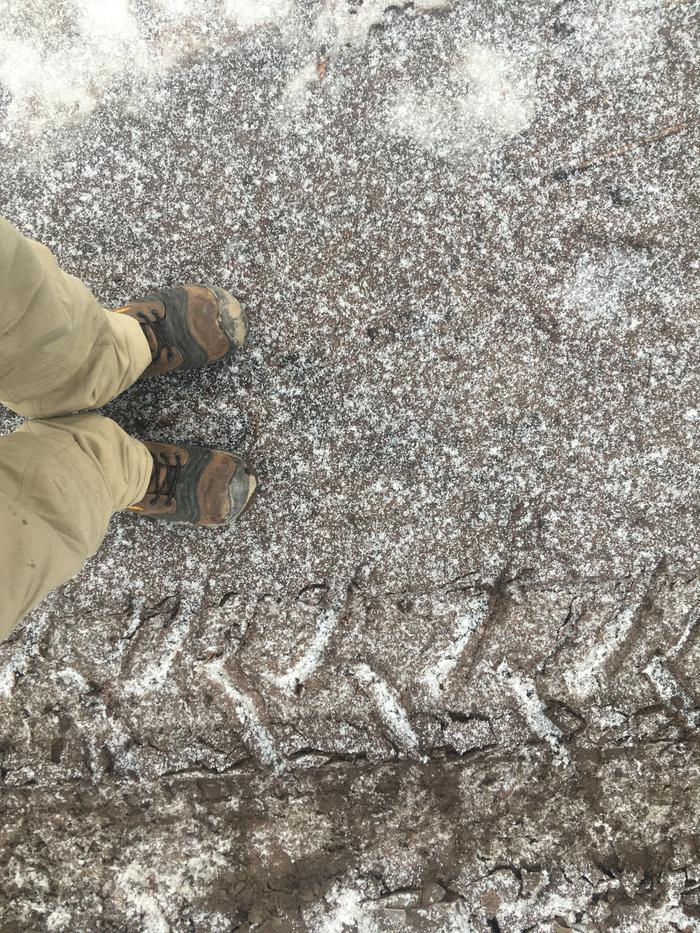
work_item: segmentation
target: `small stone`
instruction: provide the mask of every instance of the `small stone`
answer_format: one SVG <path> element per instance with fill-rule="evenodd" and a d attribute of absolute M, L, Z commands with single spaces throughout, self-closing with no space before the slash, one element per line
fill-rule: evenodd
<path fill-rule="evenodd" d="M 423 887 L 422 896 L 422 906 L 428 906 L 432 904 L 442 902 L 446 893 L 444 888 L 436 882 L 429 882 Z"/>
<path fill-rule="evenodd" d="M 406 921 L 406 911 L 401 909 L 383 907 L 378 910 L 378 914 L 384 918 L 388 922 L 400 924 L 400 929 L 405 929 Z"/>

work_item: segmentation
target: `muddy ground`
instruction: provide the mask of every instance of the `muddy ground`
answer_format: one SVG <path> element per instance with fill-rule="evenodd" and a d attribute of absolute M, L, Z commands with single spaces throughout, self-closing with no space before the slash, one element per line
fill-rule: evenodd
<path fill-rule="evenodd" d="M 416 2 L 120 0 L 111 5 L 36 2 L 0 8 L 0 212 L 41 241 L 110 308 L 164 283 L 219 283 L 239 294 L 252 320 L 249 344 L 236 360 L 131 389 L 104 411 L 138 437 L 233 446 L 255 463 L 261 494 L 240 525 L 222 533 L 163 527 L 117 515 L 102 548 L 77 579 L 51 595 L 0 649 L 0 931 L 383 933 L 387 931 L 700 931 L 700 579 L 698 573 L 699 288 L 700 4 L 681 0 Z M 2 409 L 0 431 L 11 431 L 20 421 Z"/>

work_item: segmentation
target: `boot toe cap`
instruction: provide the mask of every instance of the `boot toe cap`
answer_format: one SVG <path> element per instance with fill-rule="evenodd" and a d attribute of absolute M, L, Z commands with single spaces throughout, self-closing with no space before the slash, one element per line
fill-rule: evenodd
<path fill-rule="evenodd" d="M 221 288 L 211 286 L 210 291 L 216 296 L 218 303 L 218 317 L 221 328 L 227 336 L 233 348 L 241 347 L 247 338 L 249 327 L 247 316 L 237 299 L 229 292 Z"/>
<path fill-rule="evenodd" d="M 227 520 L 228 524 L 241 516 L 251 503 L 256 491 L 257 481 L 253 472 L 245 461 L 240 460 L 237 468 L 229 484 L 229 492 L 231 507 Z"/>

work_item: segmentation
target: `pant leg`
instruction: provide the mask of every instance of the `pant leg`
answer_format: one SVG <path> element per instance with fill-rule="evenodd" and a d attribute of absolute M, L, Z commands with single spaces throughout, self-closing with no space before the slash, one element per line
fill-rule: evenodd
<path fill-rule="evenodd" d="M 152 457 L 145 446 L 125 433 L 115 422 L 93 413 L 61 418 L 26 422 L 15 433 L 0 437 L 0 640 L 50 591 L 73 577 L 101 544 L 112 514 L 140 500 L 145 494 L 152 468 Z"/>
<path fill-rule="evenodd" d="M 129 387 L 151 362 L 150 349 L 138 323 L 128 316 L 105 311 L 87 288 L 77 279 L 61 271 L 47 248 L 25 237 L 4 219 L 0 217 L 0 401 L 17 413 L 30 417 L 43 418 L 101 406 Z"/>

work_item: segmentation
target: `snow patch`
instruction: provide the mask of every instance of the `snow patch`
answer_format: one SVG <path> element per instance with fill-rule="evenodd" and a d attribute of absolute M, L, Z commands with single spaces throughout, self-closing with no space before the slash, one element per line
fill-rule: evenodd
<path fill-rule="evenodd" d="M 518 61 L 508 52 L 471 42 L 447 75 L 439 76 L 426 92 L 409 85 L 398 92 L 387 112 L 386 122 L 388 129 L 417 143 L 424 148 L 444 157 L 464 156 L 479 151 L 489 152 L 498 148 L 504 140 L 523 132 L 529 127 L 535 115 L 534 76 L 530 66 Z"/>
<path fill-rule="evenodd" d="M 344 590 L 335 593 L 330 604 L 321 614 L 313 641 L 307 650 L 292 668 L 276 680 L 281 689 L 288 693 L 292 694 L 298 685 L 305 683 L 317 668 L 322 658 L 326 648 L 338 625 L 344 608 L 346 593 Z"/>
<path fill-rule="evenodd" d="M 405 9 L 409 7 L 418 12 L 449 9 L 453 6 L 452 0 L 398 0 L 366 0 L 358 5 L 344 0 L 329 0 L 325 5 L 317 20 L 315 30 L 318 39 L 331 48 L 343 45 L 361 45 L 367 38 L 372 28 L 383 22 L 388 9 Z"/>
<path fill-rule="evenodd" d="M 58 6 L 50 0 L 38 0 L 30 5 L 20 4 L 0 24 L 0 104 L 3 89 L 8 99 L 0 139 L 3 144 L 26 133 L 36 137 L 45 129 L 77 123 L 87 118 L 114 88 L 127 97 L 137 95 L 145 102 L 172 67 L 197 55 L 231 46 L 241 34 L 262 27 L 278 27 L 281 31 L 276 41 L 311 52 L 324 45 L 331 49 L 363 44 L 373 26 L 383 21 L 389 7 L 412 8 L 420 12 L 451 7 L 445 0 L 419 0 L 415 3 L 369 0 L 358 7 L 344 0 L 335 0 L 319 5 L 317 15 L 288 0 L 225 0 L 223 7 L 193 0 L 150 0 L 137 8 L 127 0 L 115 0 L 108 4 L 98 0 L 67 0 Z M 287 94 L 300 90 L 312 75 L 308 66 L 290 76 Z M 307 23 L 296 22 L 300 14 Z"/>
<path fill-rule="evenodd" d="M 49 933 L 54 933 L 54 931 L 62 931 L 70 928 L 71 924 L 72 914 L 64 908 L 60 907 L 53 910 L 46 918 L 46 928 Z"/>
<path fill-rule="evenodd" d="M 120 84 L 120 90 L 147 96 L 174 65 L 191 57 L 200 50 L 225 47 L 238 34 L 265 25 L 284 22 L 291 9 L 291 0 L 227 0 L 223 11 L 214 16 L 197 0 L 153 0 L 136 15 L 128 0 L 71 0 L 58 6 L 50 0 L 38 0 L 30 6 L 21 4 L 0 24 L 0 87 L 9 97 L 0 142 L 8 142 L 23 131 L 37 136 L 45 129 L 79 122 L 90 115 L 113 87 Z"/>
<path fill-rule="evenodd" d="M 21 640 L 17 642 L 14 650 L 7 661 L 0 669 L 0 697 L 10 698 L 14 689 L 17 676 L 24 674 L 28 671 L 30 662 L 38 653 L 39 644 L 50 622 L 49 610 L 38 609 L 24 626 Z"/>
<path fill-rule="evenodd" d="M 361 933 L 378 933 L 378 928 L 368 909 L 364 905 L 365 899 L 360 892 L 353 888 L 337 886 L 324 897 L 329 909 L 325 916 L 311 919 L 310 929 L 315 933 L 346 933 L 351 930 Z M 318 915 L 318 906 L 314 906 L 313 913 Z"/>
<path fill-rule="evenodd" d="M 167 933 L 171 928 L 172 914 L 178 910 L 178 903 L 190 903 L 206 883 L 214 877 L 219 869 L 226 864 L 220 852 L 205 850 L 190 840 L 187 854 L 178 847 L 171 863 L 172 871 L 154 870 L 152 852 L 143 852 L 123 869 L 115 868 L 119 873 L 116 883 L 117 900 L 128 917 L 139 922 L 138 929 L 146 933 Z"/>
<path fill-rule="evenodd" d="M 123 691 L 126 696 L 142 696 L 162 688 L 168 678 L 175 659 L 183 644 L 195 616 L 203 607 L 203 597 L 195 591 L 191 594 L 182 595 L 176 614 L 165 631 L 158 656 L 138 675 L 132 677 L 124 683 Z M 136 618 L 137 608 L 134 612 L 127 631 L 132 635 L 138 624 Z"/>
<path fill-rule="evenodd" d="M 600 688 L 599 677 L 605 666 L 624 644 L 638 616 L 644 599 L 652 579 L 651 574 L 647 573 L 641 577 L 637 585 L 636 594 L 630 596 L 629 601 L 624 604 L 605 627 L 602 637 L 595 638 L 584 655 L 565 676 L 566 683 L 572 694 L 585 698 L 591 697 Z"/>
<path fill-rule="evenodd" d="M 572 319 L 572 327 L 577 323 L 590 328 L 617 328 L 625 332 L 636 330 L 641 323 L 634 312 L 635 303 L 648 287 L 650 280 L 663 274 L 652 268 L 651 261 L 647 256 L 618 249 L 599 253 L 589 252 L 579 258 L 571 278 L 563 284 L 559 293 L 563 308 Z M 663 280 L 658 283 L 663 293 L 672 294 Z"/>
<path fill-rule="evenodd" d="M 454 627 L 453 637 L 446 649 L 437 657 L 432 666 L 421 675 L 421 679 L 431 699 L 436 702 L 440 699 L 446 682 L 458 663 L 468 643 L 481 624 L 487 611 L 488 605 L 487 601 L 483 597 L 470 601 L 470 605 L 458 617 Z"/>
<path fill-rule="evenodd" d="M 258 0 L 258 2 L 251 2 L 251 0 L 226 0 L 225 9 L 225 15 L 236 22 L 242 29 L 248 29 L 265 24 L 272 24 L 282 22 L 291 12 L 291 0 Z"/>
<path fill-rule="evenodd" d="M 45 0 L 33 5 L 35 16 L 16 11 L 0 26 L 0 84 L 10 97 L 5 121 L 6 127 L 0 137 L 4 142 L 14 124 L 20 124 L 36 134 L 48 124 L 65 124 L 83 118 L 93 111 L 111 83 L 126 73 L 140 72 L 141 81 L 149 84 L 150 76 L 161 71 L 164 62 L 158 49 L 142 38 L 138 24 L 130 12 L 127 0 L 114 0 L 109 4 L 88 0 L 72 6 L 71 12 L 77 36 L 55 33 L 53 4 Z"/>

